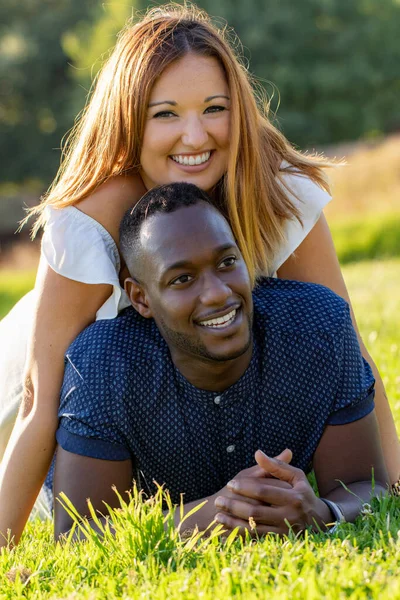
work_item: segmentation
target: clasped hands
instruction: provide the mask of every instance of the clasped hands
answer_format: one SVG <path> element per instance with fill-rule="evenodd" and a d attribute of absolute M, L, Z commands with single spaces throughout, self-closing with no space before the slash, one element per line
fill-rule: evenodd
<path fill-rule="evenodd" d="M 238 528 L 242 536 L 247 529 L 252 536 L 270 533 L 281 534 L 287 534 L 290 528 L 296 533 L 305 529 L 310 525 L 324 529 L 324 522 L 329 521 L 326 505 L 316 496 L 303 471 L 289 464 L 292 458 L 292 452 L 286 448 L 279 456 L 272 458 L 268 457 L 259 449 L 254 456 L 258 465 L 242 471 L 221 490 L 213 496 L 216 511 L 215 520 L 229 530 Z"/>

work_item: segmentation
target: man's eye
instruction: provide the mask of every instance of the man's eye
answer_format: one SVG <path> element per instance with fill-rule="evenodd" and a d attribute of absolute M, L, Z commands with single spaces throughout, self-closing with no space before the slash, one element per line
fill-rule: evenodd
<path fill-rule="evenodd" d="M 171 285 L 182 285 L 192 281 L 193 277 L 189 275 L 182 275 L 180 276 L 172 281 L 171 280 Z"/>
<path fill-rule="evenodd" d="M 176 114 L 171 111 L 161 111 L 157 113 L 156 113 L 153 118 L 161 118 L 161 119 L 165 118 L 169 118 L 175 116 L 175 115 Z"/>
<path fill-rule="evenodd" d="M 226 258 L 221 262 L 219 266 L 223 268 L 227 268 L 232 266 L 236 263 L 237 259 L 235 256 L 231 256 Z"/>
<path fill-rule="evenodd" d="M 208 107 L 205 111 L 205 113 L 210 113 L 221 112 L 228 109 L 225 108 L 227 107 L 216 105 Z"/>

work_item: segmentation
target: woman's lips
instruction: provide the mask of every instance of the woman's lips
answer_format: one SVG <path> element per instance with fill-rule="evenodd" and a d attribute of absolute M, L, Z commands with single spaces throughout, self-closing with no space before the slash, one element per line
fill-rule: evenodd
<path fill-rule="evenodd" d="M 214 151 L 210 151 L 210 156 L 207 161 L 203 162 L 200 164 L 188 165 L 180 163 L 173 159 L 171 155 L 169 158 L 178 169 L 188 173 L 194 173 L 202 171 L 206 169 L 210 164 L 212 160 L 214 155 Z M 197 156 L 195 155 L 187 155 L 190 156 Z M 200 156 L 204 154 L 203 152 Z"/>

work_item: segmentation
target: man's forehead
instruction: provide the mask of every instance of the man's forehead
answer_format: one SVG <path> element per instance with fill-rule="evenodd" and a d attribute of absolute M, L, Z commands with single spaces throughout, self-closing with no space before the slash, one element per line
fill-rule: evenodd
<path fill-rule="evenodd" d="M 141 243 L 146 257 L 160 268 L 165 269 L 176 261 L 193 261 L 205 253 L 211 253 L 224 246 L 235 246 L 235 241 L 230 226 L 221 214 L 211 206 L 204 203 L 199 203 L 192 206 L 182 208 L 170 213 L 154 213 L 143 225 L 141 231 Z"/>

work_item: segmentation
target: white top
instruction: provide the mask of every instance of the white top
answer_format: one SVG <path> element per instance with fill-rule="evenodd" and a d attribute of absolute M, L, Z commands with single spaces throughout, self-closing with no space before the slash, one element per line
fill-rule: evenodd
<path fill-rule="evenodd" d="M 42 254 L 52 269 L 67 278 L 90 284 L 112 284 L 113 293 L 97 312 L 96 319 L 112 319 L 130 303 L 119 281 L 120 259 L 117 247 L 111 235 L 98 222 L 75 207 L 71 206 L 61 209 L 47 208 L 48 220 L 42 240 Z M 272 269 L 274 273 L 298 247 L 313 227 L 320 216 L 323 209 L 330 200 L 331 196 L 306 176 L 290 173 L 282 173 L 281 177 L 294 193 L 290 193 L 284 188 L 294 205 L 299 208 L 302 224 L 296 219 L 288 220 L 285 227 L 286 239 L 276 256 Z"/>

